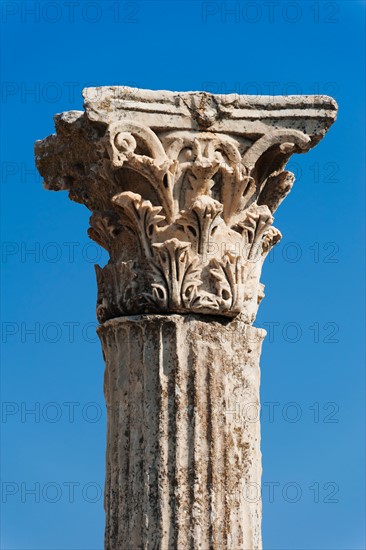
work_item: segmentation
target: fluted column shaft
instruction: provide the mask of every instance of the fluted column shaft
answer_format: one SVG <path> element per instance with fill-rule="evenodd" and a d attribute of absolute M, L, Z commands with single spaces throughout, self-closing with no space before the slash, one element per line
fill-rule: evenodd
<path fill-rule="evenodd" d="M 105 380 L 105 393 L 108 410 L 107 464 L 105 509 L 107 515 L 105 546 L 108 550 L 164 550 L 213 549 L 243 550 L 261 548 L 261 499 L 253 497 L 253 488 L 259 488 L 261 479 L 260 421 L 250 421 L 244 412 L 250 404 L 259 407 L 259 356 L 265 331 L 251 327 L 237 320 L 223 320 L 196 315 L 144 315 L 112 319 L 100 327 L 99 331 L 106 363 Z"/>

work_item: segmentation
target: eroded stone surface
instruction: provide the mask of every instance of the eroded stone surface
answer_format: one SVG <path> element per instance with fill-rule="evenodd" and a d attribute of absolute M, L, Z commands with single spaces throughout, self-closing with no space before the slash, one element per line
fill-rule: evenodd
<path fill-rule="evenodd" d="M 85 112 L 72 111 L 55 116 L 57 133 L 36 144 L 36 163 L 48 189 L 57 190 L 68 189 L 71 199 L 84 204 L 92 211 L 89 235 L 109 252 L 111 261 L 103 268 L 97 267 L 98 295 L 97 317 L 101 322 L 114 317 L 145 312 L 192 312 L 229 316 L 241 313 L 249 325 L 254 321 L 259 303 L 264 295 L 260 277 L 263 262 L 270 249 L 282 236 L 272 225 L 273 213 L 291 189 L 295 176 L 283 168 L 292 154 L 306 152 L 322 138 L 336 117 L 336 104 L 331 98 L 324 96 L 255 97 L 234 95 L 218 96 L 201 92 L 182 93 L 140 90 L 123 87 L 103 87 L 85 90 Z"/>
<path fill-rule="evenodd" d="M 71 199 L 86 205 L 92 212 L 89 235 L 109 252 L 110 260 L 104 268 L 97 267 L 99 332 L 106 362 L 105 392 L 108 409 L 107 470 L 105 495 L 106 523 L 105 547 L 109 550 L 261 550 L 261 510 L 260 493 L 261 467 L 259 419 L 253 422 L 253 410 L 259 412 L 259 357 L 264 331 L 251 327 L 264 291 L 259 279 L 264 258 L 282 235 L 273 226 L 273 213 L 293 186 L 293 174 L 283 169 L 291 154 L 305 152 L 318 143 L 335 119 L 337 107 L 332 98 L 321 96 L 259 97 L 137 90 L 124 87 L 105 87 L 85 90 L 85 112 L 72 111 L 55 116 L 57 134 L 36 143 L 36 162 L 48 190 L 68 190 Z"/>
<path fill-rule="evenodd" d="M 257 550 L 261 548 L 261 501 L 260 497 L 261 467 L 259 414 L 259 356 L 265 331 L 251 327 L 238 320 L 222 320 L 202 315 L 144 315 L 107 321 L 99 330 L 106 362 L 105 393 L 108 411 L 107 466 L 105 498 L 106 522 L 105 545 L 106 549 L 147 550 Z"/>

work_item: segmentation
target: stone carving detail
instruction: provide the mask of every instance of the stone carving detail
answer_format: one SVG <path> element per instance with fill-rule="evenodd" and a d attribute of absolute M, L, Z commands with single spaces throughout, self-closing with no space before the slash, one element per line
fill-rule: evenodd
<path fill-rule="evenodd" d="M 201 284 L 199 264 L 198 258 L 190 253 L 191 244 L 187 242 L 183 242 L 173 238 L 161 243 L 154 243 L 154 260 L 152 263 L 150 272 L 152 280 L 151 284 L 152 292 L 149 298 L 157 306 L 159 310 L 178 310 L 192 307 L 194 302 L 197 297 L 197 289 Z"/>
<path fill-rule="evenodd" d="M 56 118 L 57 136 L 51 136 L 36 145 L 37 165 L 49 189 L 69 189 L 71 198 L 86 205 L 92 212 L 89 235 L 109 252 L 111 261 L 103 268 L 97 267 L 98 295 L 97 315 L 100 322 L 122 315 L 152 312 L 192 312 L 230 316 L 241 314 L 244 322 L 252 324 L 264 292 L 260 277 L 263 260 L 282 235 L 273 226 L 273 213 L 291 189 L 295 176 L 283 169 L 291 154 L 304 152 L 317 143 L 334 120 L 336 111 L 335 103 L 329 98 L 303 98 L 276 98 L 272 105 L 248 96 L 213 96 L 203 93 L 183 93 L 136 91 L 124 88 L 102 88 L 95 102 L 87 99 L 84 113 L 75 112 L 65 113 Z"/>
<path fill-rule="evenodd" d="M 147 315 L 111 319 L 98 328 L 106 364 L 104 385 L 108 416 L 105 504 L 106 517 L 105 548 L 109 550 L 167 549 L 188 550 L 261 550 L 261 501 L 259 497 L 261 478 L 260 423 L 252 420 L 253 411 L 259 411 L 260 352 L 265 331 L 232 319 L 229 323 L 218 317 L 207 320 L 203 315 Z"/>
<path fill-rule="evenodd" d="M 289 185 L 276 186 L 277 182 L 293 182 L 292 175 L 270 174 L 258 190 L 249 168 L 243 165 L 238 145 L 226 136 L 198 132 L 170 133 L 163 140 L 167 153 L 158 138 L 149 128 L 139 127 L 130 122 L 109 129 L 107 147 L 113 167 L 127 166 L 146 177 L 160 199 L 161 206 L 154 206 L 138 194 L 128 191 L 112 196 L 111 209 L 116 208 L 119 225 L 130 229 L 139 238 L 140 258 L 134 277 L 142 278 L 140 301 L 131 300 L 131 285 L 125 287 L 129 278 L 124 277 L 131 269 L 131 264 L 118 264 L 121 279 L 116 291 L 120 295 L 112 299 L 112 310 L 119 306 L 121 313 L 132 313 L 136 311 L 158 311 L 214 313 L 233 316 L 239 313 L 246 315 L 249 323 L 254 321 L 260 292 L 259 279 L 263 259 L 280 237 L 280 233 L 275 229 L 270 230 L 273 219 L 270 208 L 266 204 L 258 205 L 257 199 L 261 195 L 274 209 L 289 189 Z M 272 146 L 273 138 L 268 140 L 254 154 L 250 147 L 246 154 L 252 167 L 265 152 L 265 146 Z M 109 238 L 119 238 L 120 233 L 106 224 L 100 230 L 103 242 L 108 243 Z M 98 317 L 102 322 L 111 316 L 111 309 L 98 307 Z M 136 154 L 137 142 L 135 136 L 139 138 L 142 146 L 151 156 Z M 99 287 L 102 300 L 106 300 L 103 288 Z M 301 136 L 294 135 L 293 140 L 301 141 Z M 213 188 L 216 184 L 218 189 L 214 195 Z M 116 218 L 114 211 L 110 218 Z"/>
<path fill-rule="evenodd" d="M 87 89 L 84 112 L 72 111 L 55 116 L 56 134 L 36 143 L 36 164 L 49 190 L 68 190 L 70 198 L 91 210 L 89 236 L 107 250 L 110 259 L 105 267 L 95 266 L 98 289 L 97 312 L 105 366 L 104 388 L 108 413 L 105 503 L 106 518 L 105 549 L 163 549 L 261 550 L 261 474 L 260 425 L 246 414 L 247 406 L 259 406 L 259 356 L 265 331 L 251 326 L 265 291 L 260 279 L 263 261 L 282 235 L 273 225 L 273 214 L 290 190 L 295 177 L 284 168 L 291 154 L 306 152 L 322 138 L 336 117 L 336 104 L 331 98 L 298 96 L 277 98 L 135 90 L 124 87 Z"/>
<path fill-rule="evenodd" d="M 125 314 L 132 310 L 135 306 L 138 307 L 136 300 L 137 296 L 136 294 L 137 286 L 136 282 L 137 274 L 134 270 L 134 264 L 131 262 L 121 262 L 117 264 L 109 264 L 103 269 L 96 265 L 96 271 L 98 291 L 97 314 L 97 318 L 111 318 Z"/>

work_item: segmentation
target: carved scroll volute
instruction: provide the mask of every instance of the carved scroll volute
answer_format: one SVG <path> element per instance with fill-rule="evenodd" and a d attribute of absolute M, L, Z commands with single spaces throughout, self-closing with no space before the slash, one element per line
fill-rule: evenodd
<path fill-rule="evenodd" d="M 309 147 L 310 137 L 299 130 L 287 130 L 281 129 L 271 131 L 257 140 L 244 154 L 242 161 L 246 167 L 248 172 L 255 182 L 256 188 L 255 194 L 256 200 L 259 205 L 266 204 L 273 213 L 291 189 L 294 181 L 294 176 L 291 172 L 282 171 L 284 167 L 291 155 L 295 152 L 301 153 L 306 151 Z"/>
<path fill-rule="evenodd" d="M 173 175 L 175 168 L 174 163 L 168 158 L 162 145 L 156 134 L 149 128 L 137 125 L 135 123 L 126 121 L 112 124 L 108 127 L 105 138 L 106 147 L 113 167 L 118 168 L 127 167 L 143 176 L 151 184 L 159 199 L 165 214 L 168 221 L 172 221 L 174 215 L 173 192 Z"/>

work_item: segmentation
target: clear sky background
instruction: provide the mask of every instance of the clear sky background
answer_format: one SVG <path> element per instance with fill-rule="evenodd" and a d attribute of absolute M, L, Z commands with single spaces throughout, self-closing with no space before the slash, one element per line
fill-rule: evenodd
<path fill-rule="evenodd" d="M 1 2 L 2 13 L 2 239 L 3 302 L 2 319 L 2 521 L 1 548 L 5 550 L 102 550 L 104 521 L 103 497 L 106 421 L 102 388 L 104 364 L 95 332 L 96 286 L 93 263 L 105 264 L 106 256 L 86 235 L 89 214 L 86 207 L 70 202 L 66 193 L 45 192 L 34 169 L 33 142 L 54 132 L 53 114 L 82 107 L 81 89 L 89 85 L 129 85 L 143 88 L 263 94 L 324 93 L 337 98 L 340 116 L 323 141 L 307 155 L 294 155 L 288 167 L 298 175 L 293 191 L 276 213 L 276 225 L 285 236 L 264 267 L 262 279 L 267 289 L 255 324 L 269 331 L 262 353 L 263 540 L 265 550 L 364 550 L 364 319 L 363 315 L 364 183 L 364 1 L 310 2 L 119 2 L 107 0 L 103 2 Z"/>

